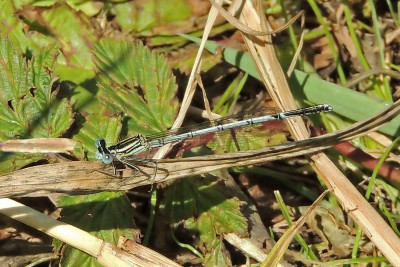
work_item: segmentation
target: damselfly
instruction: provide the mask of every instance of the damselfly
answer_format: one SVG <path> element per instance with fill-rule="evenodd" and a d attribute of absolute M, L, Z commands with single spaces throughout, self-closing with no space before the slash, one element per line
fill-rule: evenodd
<path fill-rule="evenodd" d="M 110 164 L 115 160 L 120 162 L 136 170 L 140 170 L 139 167 L 129 162 L 128 160 L 155 162 L 146 158 L 131 158 L 143 152 L 148 152 L 152 149 L 159 148 L 167 144 L 176 142 L 212 133 L 263 123 L 270 121 L 279 120 L 297 116 L 304 116 L 324 112 L 329 112 L 334 109 L 328 104 L 321 104 L 303 108 L 271 114 L 239 120 L 231 118 L 227 119 L 223 118 L 204 124 L 199 127 L 195 126 L 190 128 L 186 127 L 179 129 L 168 131 L 146 136 L 140 134 L 124 140 L 114 145 L 107 147 L 105 140 L 102 138 L 97 139 L 95 143 L 97 151 L 96 152 L 96 158 L 106 164 Z"/>

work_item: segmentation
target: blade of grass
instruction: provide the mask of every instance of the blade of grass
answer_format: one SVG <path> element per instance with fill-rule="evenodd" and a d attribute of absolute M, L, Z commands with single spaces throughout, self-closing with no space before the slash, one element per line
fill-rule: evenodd
<path fill-rule="evenodd" d="M 352 15 L 350 11 L 349 5 L 347 0 L 344 0 L 343 3 L 345 17 L 349 32 L 356 50 L 357 55 L 363 68 L 366 70 L 370 69 L 369 63 L 366 59 L 358 37 L 356 33 L 354 25 L 352 21 Z"/>
<path fill-rule="evenodd" d="M 275 191 L 274 193 L 283 216 L 290 227 L 294 226 L 293 225 L 293 222 L 290 215 L 288 208 L 284 202 L 284 201 L 279 191 Z M 296 240 L 300 245 L 305 252 L 305 256 L 306 254 L 310 259 L 314 260 L 318 260 L 318 258 L 310 248 L 306 242 L 302 237 L 301 235 L 297 233 L 294 237 Z M 311 206 L 307 212 L 308 215 L 312 215 L 310 211 L 315 210 L 317 202 Z M 300 230 L 298 229 L 303 225 L 299 225 L 299 228 L 296 230 Z M 322 198 L 318 198 L 316 199 L 320 199 Z"/>
<path fill-rule="evenodd" d="M 330 261 L 326 262 L 324 266 L 345 266 L 350 264 L 365 263 L 375 263 L 377 264 L 382 262 L 383 263 L 387 262 L 387 259 L 384 257 L 357 257 L 359 258 L 349 259 L 343 259 Z M 383 265 L 381 266 L 385 266 L 387 265 Z"/>
<path fill-rule="evenodd" d="M 346 83 L 346 77 L 338 54 L 336 50 L 334 40 L 331 34 L 328 26 L 320 10 L 316 1 L 312 0 L 307 0 L 307 1 L 311 7 L 315 14 L 319 23 L 320 23 L 324 31 L 326 38 L 327 38 L 330 49 L 335 62 L 336 65 L 337 63 L 337 70 L 341 83 L 344 84 Z"/>
<path fill-rule="evenodd" d="M 147 225 L 145 234 L 143 240 L 143 245 L 146 246 L 149 244 L 150 235 L 154 225 L 154 222 L 156 214 L 157 194 L 157 189 L 156 187 L 152 187 L 151 194 L 150 202 L 149 219 Z"/>
<path fill-rule="evenodd" d="M 171 235 L 174 241 L 175 241 L 177 245 L 183 248 L 185 248 L 189 250 L 195 255 L 199 257 L 203 262 L 205 261 L 204 256 L 196 249 L 192 246 L 191 245 L 180 242 L 176 237 L 172 229 L 171 230 Z"/>
<path fill-rule="evenodd" d="M 385 151 L 380 158 L 378 163 L 371 176 L 370 180 L 368 184 L 368 187 L 365 194 L 365 198 L 368 199 L 370 198 L 372 190 L 375 185 L 375 181 L 377 177 L 379 169 L 382 165 L 386 159 L 389 155 L 389 154 L 397 144 L 398 143 L 400 142 L 400 137 L 397 137 L 393 142 Z"/>
<path fill-rule="evenodd" d="M 380 25 L 373 0 L 368 0 L 369 5 L 370 3 L 371 11 L 371 16 L 373 23 L 373 27 L 378 47 L 378 51 L 381 67 L 384 68 L 386 67 L 385 58 L 385 52 L 384 41 L 381 34 L 380 29 Z M 393 100 L 390 88 L 389 82 L 387 78 L 383 77 L 383 89 L 381 86 L 380 89 L 381 89 L 380 94 L 382 95 L 382 99 L 391 102 L 393 102 Z"/>
<path fill-rule="evenodd" d="M 307 218 L 311 213 L 319 202 L 329 191 L 327 190 L 318 198 L 308 210 L 305 215 L 302 216 L 286 231 L 278 241 L 269 254 L 266 260 L 261 265 L 262 267 L 271 266 L 275 266 L 279 262 L 294 236 L 296 236 L 299 229 L 305 223 Z M 279 198 L 279 194 L 276 191 L 275 195 L 280 203 L 281 198 Z M 282 204 L 281 208 L 284 206 Z M 308 245 L 307 248 L 308 251 Z M 311 255 L 313 254 L 308 254 Z"/>
<path fill-rule="evenodd" d="M 230 109 L 236 102 L 242 89 L 243 89 L 248 77 L 248 73 L 247 73 L 242 77 L 240 76 L 235 79 L 228 87 L 223 94 L 218 102 L 215 106 L 213 110 L 214 113 L 217 113 L 223 116 L 229 115 L 228 114 Z M 224 108 L 221 110 L 222 106 Z"/>
<path fill-rule="evenodd" d="M 393 8 L 392 2 L 390 0 L 386 0 L 386 2 L 388 6 L 389 10 L 393 20 L 397 27 L 400 23 L 398 15 L 400 14 L 395 15 L 397 14 L 396 13 Z M 397 2 L 399 8 L 400 2 Z"/>

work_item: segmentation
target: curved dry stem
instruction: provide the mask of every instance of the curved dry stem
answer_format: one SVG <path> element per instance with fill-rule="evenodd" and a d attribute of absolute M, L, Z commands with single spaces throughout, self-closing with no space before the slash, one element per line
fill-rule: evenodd
<path fill-rule="evenodd" d="M 275 30 L 269 30 L 261 31 L 255 30 L 249 27 L 236 18 L 227 11 L 220 5 L 213 0 L 210 0 L 210 3 L 218 10 L 219 14 L 225 18 L 225 19 L 239 30 L 242 32 L 250 35 L 259 36 L 271 35 L 279 33 L 285 30 L 292 24 L 301 16 L 303 16 L 304 12 L 302 11 L 300 12 L 289 20 L 289 21 L 282 25 L 279 29 Z"/>

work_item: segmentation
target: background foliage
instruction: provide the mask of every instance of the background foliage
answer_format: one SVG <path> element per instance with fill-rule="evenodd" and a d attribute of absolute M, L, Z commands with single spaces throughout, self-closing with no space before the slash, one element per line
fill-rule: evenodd
<path fill-rule="evenodd" d="M 173 123 L 179 104 L 180 88 L 184 87 L 195 56 L 198 42 L 211 4 L 206 1 L 184 1 L 180 0 L 160 1 L 12 1 L 0 1 L 0 140 L 42 137 L 67 137 L 79 141 L 80 145 L 71 157 L 77 160 L 94 160 L 94 140 L 103 136 L 109 145 L 134 134 L 151 134 L 168 129 Z M 394 1 L 385 1 L 384 7 L 373 1 L 298 1 L 263 1 L 266 13 L 272 25 L 279 27 L 285 19 L 302 9 L 306 12 L 306 31 L 304 52 L 290 81 L 293 93 L 300 103 L 331 103 L 337 115 L 328 115 L 323 121 L 329 130 L 335 130 L 372 115 L 397 98 L 398 85 L 395 74 L 383 75 L 382 69 L 398 70 L 398 37 L 394 33 L 400 22 Z M 243 236 L 249 235 L 248 218 L 243 213 L 243 202 L 220 181 L 221 173 L 214 173 L 200 179 L 189 177 L 163 186 L 159 201 L 152 208 L 146 188 L 128 194 L 109 192 L 76 197 L 65 197 L 57 201 L 57 206 L 62 208 L 61 219 L 115 244 L 121 235 L 137 240 L 141 239 L 139 232 L 144 230 L 153 215 L 164 223 L 156 222 L 154 231 L 143 238 L 153 248 L 165 254 L 184 255 L 176 244 L 181 240 L 191 245 L 191 251 L 208 266 L 232 265 L 231 249 L 222 240 L 223 234 L 234 233 Z M 207 48 L 212 53 L 204 54 L 202 70 L 204 82 L 214 110 L 224 115 L 235 109 L 245 109 L 260 98 L 263 106 L 267 105 L 257 73 L 239 35 L 229 23 L 219 20 L 210 34 L 215 42 L 209 42 Z M 312 247 L 318 256 L 310 252 L 303 254 L 312 259 L 326 261 L 348 257 L 351 250 L 342 246 L 356 242 L 354 234 L 336 225 L 345 225 L 344 214 L 332 200 L 319 210 L 320 226 L 309 223 L 310 230 L 319 233 L 324 242 L 308 237 L 309 246 L 304 242 L 303 252 Z M 261 170 L 263 176 L 273 180 L 272 187 L 288 186 L 299 194 L 286 190 L 292 205 L 307 205 L 322 188 L 314 183 L 294 181 L 307 177 L 308 169 L 297 160 Z M 264 222 L 270 222 L 275 216 L 265 211 L 275 203 L 266 189 L 272 185 L 266 180 L 256 186 L 251 176 L 261 169 L 251 169 L 251 175 L 236 169 L 234 175 L 258 206 Z M 31 155 L 0 153 L 0 173 L 6 173 L 33 164 L 56 162 L 60 159 L 54 155 Z M 278 55 L 285 70 L 297 47 L 299 28 L 296 23 L 288 32 L 276 37 Z M 81 252 L 56 242 L 54 246 L 59 251 L 61 264 L 65 266 L 95 266 L 98 262 Z M 383 179 L 376 183 L 394 209 L 389 219 L 398 218 L 394 211 L 398 210 L 397 189 Z M 246 134 L 258 142 L 246 143 L 246 149 L 283 142 L 282 133 L 267 139 L 255 138 L 259 132 L 251 132 Z M 357 184 L 369 173 L 359 164 L 360 160 L 346 155 L 358 169 L 354 172 L 349 168 L 345 169 Z M 361 138 L 353 142 L 361 148 L 368 149 L 384 148 L 382 144 L 370 138 Z M 389 137 L 397 136 L 399 118 L 380 130 Z M 351 86 L 354 90 L 343 88 L 356 76 L 368 71 L 375 71 Z M 364 248 L 361 255 L 370 256 L 375 254 Z M 201 106 L 200 96 L 195 98 L 195 105 Z M 381 258 L 371 258 L 371 262 L 385 261 Z M 280 125 L 275 132 L 285 132 Z M 342 158 L 334 151 L 333 157 Z M 337 224 L 331 223 L 331 214 Z M 314 74 L 306 78 L 305 72 Z M 232 259 L 240 263 L 244 259 Z M 227 148 L 232 145 L 227 139 Z M 201 150 L 190 153 L 205 153 Z M 274 228 L 277 236 L 280 229 Z"/>

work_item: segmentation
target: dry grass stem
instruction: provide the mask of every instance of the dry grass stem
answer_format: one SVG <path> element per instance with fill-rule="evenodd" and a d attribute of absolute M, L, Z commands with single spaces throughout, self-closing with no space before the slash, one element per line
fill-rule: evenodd
<path fill-rule="evenodd" d="M 158 253 L 147 249 L 147 257 L 142 257 L 145 255 L 137 255 L 128 250 L 130 253 L 120 249 L 78 228 L 51 218 L 29 207 L 10 199 L 0 199 L 1 213 L 41 231 L 72 246 L 81 250 L 96 258 L 101 265 L 106 266 L 162 266 L 171 266 L 175 267 L 180 266 Z M 143 246 L 137 245 L 134 249 L 142 248 L 142 252 L 144 251 Z"/>
<path fill-rule="evenodd" d="M 23 139 L 9 140 L 0 143 L 0 150 L 7 152 L 30 153 L 66 153 L 73 150 L 75 146 L 78 142 L 74 140 L 66 138 L 33 138 L 31 139 Z"/>

